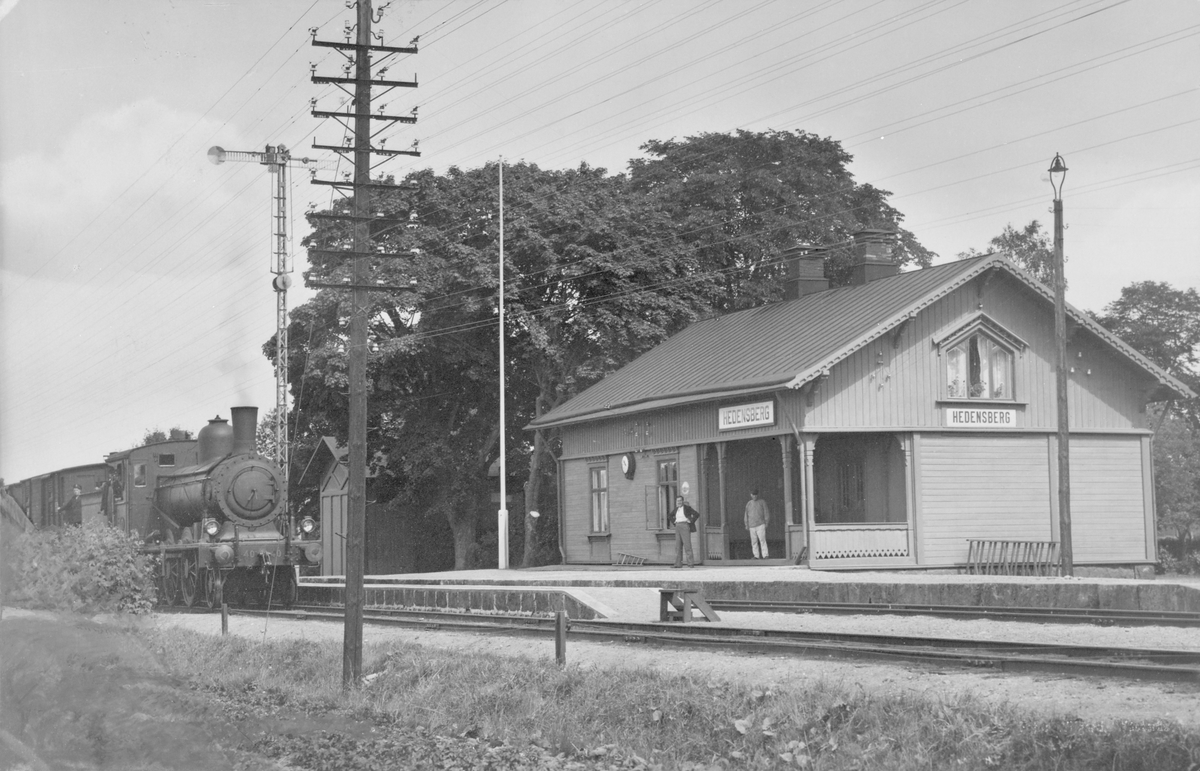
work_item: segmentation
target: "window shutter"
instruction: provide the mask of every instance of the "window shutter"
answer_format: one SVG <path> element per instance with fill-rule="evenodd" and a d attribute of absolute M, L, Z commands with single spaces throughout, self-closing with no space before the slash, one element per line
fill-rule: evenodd
<path fill-rule="evenodd" d="M 658 530 L 662 529 L 661 518 L 658 508 L 658 485 L 645 485 L 645 494 L 646 526 L 647 530 Z"/>

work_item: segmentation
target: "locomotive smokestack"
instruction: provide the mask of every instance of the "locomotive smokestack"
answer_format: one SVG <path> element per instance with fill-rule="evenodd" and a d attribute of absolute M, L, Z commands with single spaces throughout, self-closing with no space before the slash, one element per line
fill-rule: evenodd
<path fill-rule="evenodd" d="M 249 406 L 231 408 L 233 431 L 233 455 L 256 454 L 257 407 Z"/>

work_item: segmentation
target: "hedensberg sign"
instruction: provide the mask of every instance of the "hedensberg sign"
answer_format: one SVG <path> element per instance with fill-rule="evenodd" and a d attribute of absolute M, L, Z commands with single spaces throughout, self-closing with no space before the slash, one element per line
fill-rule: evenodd
<path fill-rule="evenodd" d="M 758 403 L 719 408 L 719 430 L 729 430 L 760 426 L 774 425 L 774 401 L 766 401 Z"/>

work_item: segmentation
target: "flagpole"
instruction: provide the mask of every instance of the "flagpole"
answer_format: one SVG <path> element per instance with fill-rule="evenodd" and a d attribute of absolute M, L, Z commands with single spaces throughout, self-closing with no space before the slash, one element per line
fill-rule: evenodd
<path fill-rule="evenodd" d="M 506 455 L 505 364 L 504 284 L 504 209 L 503 186 L 503 156 L 499 163 L 499 287 L 498 291 L 499 321 L 499 456 L 500 498 L 497 522 L 498 530 L 498 569 L 507 569 L 509 565 L 508 552 L 508 518 L 506 481 Z"/>

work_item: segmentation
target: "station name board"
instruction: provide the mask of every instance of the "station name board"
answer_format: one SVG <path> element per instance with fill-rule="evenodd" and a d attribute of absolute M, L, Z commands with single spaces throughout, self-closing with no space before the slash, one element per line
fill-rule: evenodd
<path fill-rule="evenodd" d="M 775 425 L 774 406 L 774 401 L 766 401 L 757 403 L 719 408 L 719 431 L 730 430 L 761 426 Z"/>
<path fill-rule="evenodd" d="M 1004 429 L 1004 428 L 1016 428 L 1016 410 L 1010 409 L 982 409 L 960 408 L 945 408 L 945 427 L 960 427 Z"/>

